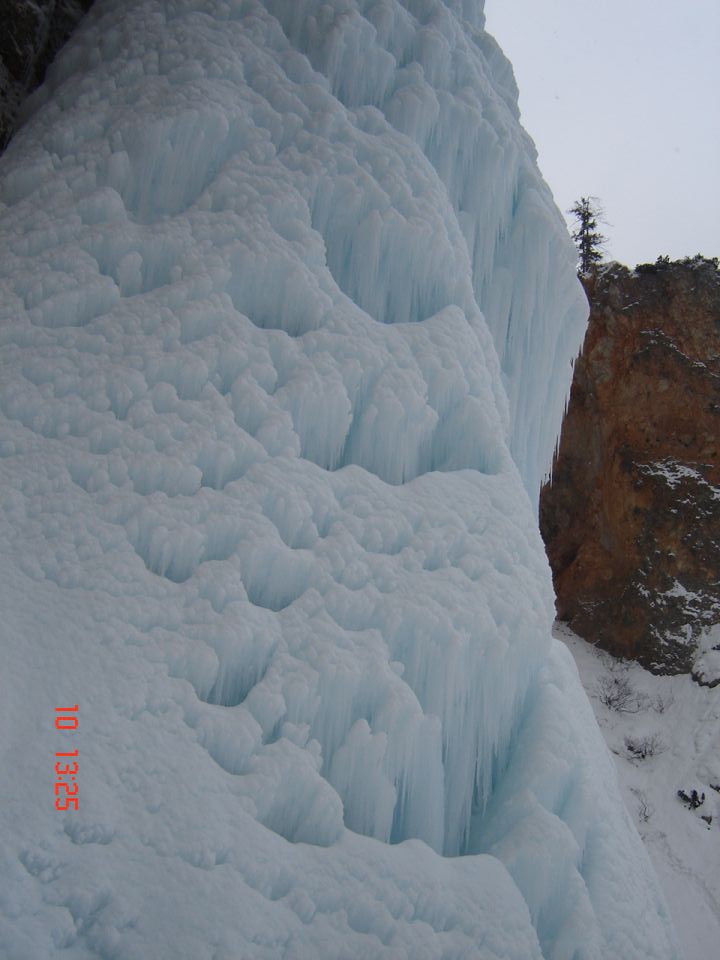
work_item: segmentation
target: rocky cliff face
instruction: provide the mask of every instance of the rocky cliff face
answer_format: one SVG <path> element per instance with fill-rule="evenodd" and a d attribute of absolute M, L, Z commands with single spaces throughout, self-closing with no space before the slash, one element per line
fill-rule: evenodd
<path fill-rule="evenodd" d="M 716 262 L 699 257 L 672 264 L 663 259 L 630 270 L 610 263 L 585 285 L 593 309 L 582 354 L 576 362 L 573 385 L 552 481 L 541 494 L 541 526 L 554 576 L 558 616 L 582 636 L 617 655 L 632 658 L 659 672 L 692 671 L 703 628 L 720 620 L 720 274 Z"/>
<path fill-rule="evenodd" d="M 0 4 L 2 26 L 0 30 L 0 152 L 11 138 L 17 112 L 22 101 L 43 79 L 47 68 L 70 35 L 83 15 L 92 4 L 93 0 L 3 0 Z"/>

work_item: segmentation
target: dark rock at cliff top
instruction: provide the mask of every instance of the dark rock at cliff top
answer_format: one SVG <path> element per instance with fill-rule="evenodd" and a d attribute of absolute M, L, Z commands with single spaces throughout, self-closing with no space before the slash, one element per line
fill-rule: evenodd
<path fill-rule="evenodd" d="M 541 527 L 553 571 L 558 616 L 582 636 L 619 656 L 635 659 L 659 673 L 693 671 L 698 642 L 705 628 L 720 621 L 720 275 L 716 261 L 698 257 L 672 263 L 661 257 L 656 264 L 639 265 L 634 272 L 617 264 L 609 264 L 585 282 L 592 312 L 582 354 L 576 362 L 573 385 L 552 480 L 541 493 Z"/>
<path fill-rule="evenodd" d="M 25 97 L 42 82 L 47 68 L 94 0 L 0 0 L 0 111 L 0 152 L 5 147 L 12 134 L 18 109 Z"/>

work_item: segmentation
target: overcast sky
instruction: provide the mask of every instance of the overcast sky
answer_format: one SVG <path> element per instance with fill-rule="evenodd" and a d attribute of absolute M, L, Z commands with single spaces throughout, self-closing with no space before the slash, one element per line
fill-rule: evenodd
<path fill-rule="evenodd" d="M 595 195 L 601 200 L 608 223 L 602 227 L 609 240 L 605 257 L 631 265 L 656 259 L 662 253 L 675 258 L 702 253 L 707 256 L 720 256 L 720 0 L 485 0 L 487 30 L 494 35 L 513 64 L 520 91 L 521 120 L 538 147 L 540 167 L 563 212 L 581 195 Z"/>

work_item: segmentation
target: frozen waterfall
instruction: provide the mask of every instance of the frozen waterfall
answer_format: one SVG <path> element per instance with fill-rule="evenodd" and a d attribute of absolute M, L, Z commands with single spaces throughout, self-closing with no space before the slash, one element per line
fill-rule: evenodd
<path fill-rule="evenodd" d="M 162 960 L 476 960 L 670 960 L 678 955 L 656 880 L 619 798 L 610 762 L 568 654 L 551 637 L 553 590 L 534 515 L 539 483 L 548 470 L 586 310 L 565 228 L 519 123 L 512 69 L 485 28 L 481 0 L 99 0 L 25 109 L 25 123 L 0 163 L 0 600 L 5 667 L 0 676 L 4 890 L 0 903 L 0 953 L 9 960 Z M 78 730 L 56 730 L 56 709 L 76 704 Z M 72 782 L 54 766 L 56 753 L 79 751 Z M 79 804 L 57 810 L 53 791 Z"/>

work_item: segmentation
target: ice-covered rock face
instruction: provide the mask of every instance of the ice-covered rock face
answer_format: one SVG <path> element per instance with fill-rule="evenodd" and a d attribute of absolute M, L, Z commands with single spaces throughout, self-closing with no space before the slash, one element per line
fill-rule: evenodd
<path fill-rule="evenodd" d="M 42 82 L 48 66 L 76 27 L 83 15 L 92 4 L 93 0 L 4 0 L 2 7 L 2 30 L 0 34 L 0 153 L 4 149 L 12 135 L 17 110 L 26 96 Z"/>
<path fill-rule="evenodd" d="M 549 461 L 584 315 L 571 246 L 519 125 L 510 68 L 483 28 L 482 4 L 471 0 L 215 0 L 99 2 L 30 105 L 34 112 L 2 161 L 0 453 L 0 593 L 10 662 L 1 697 L 11 739 L 33 735 L 32 776 L 2 785 L 12 928 L 0 940 L 9 957 L 45 958 L 55 949 L 121 960 L 162 955 L 223 958 L 449 957 L 667 958 L 673 943 L 649 868 L 608 779 L 608 765 L 576 678 L 550 640 L 553 595 L 531 501 Z M 62 814 L 51 807 L 45 758 L 74 741 L 51 728 L 55 706 L 79 703 L 80 809 Z"/>

